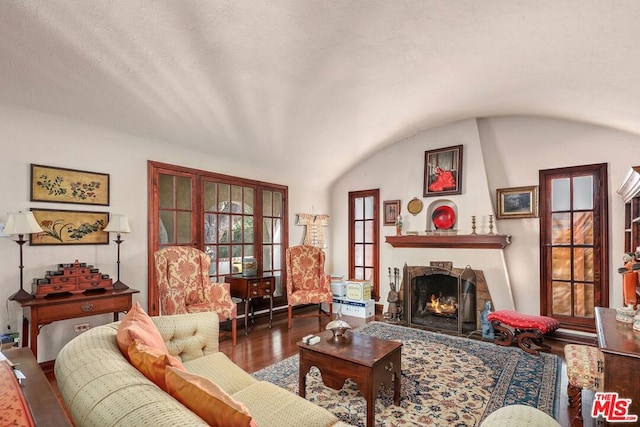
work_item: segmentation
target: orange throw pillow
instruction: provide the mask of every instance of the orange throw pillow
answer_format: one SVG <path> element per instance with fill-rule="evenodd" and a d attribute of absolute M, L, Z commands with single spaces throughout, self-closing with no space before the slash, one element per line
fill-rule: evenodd
<path fill-rule="evenodd" d="M 135 302 L 131 309 L 123 319 L 120 324 L 117 331 L 117 342 L 121 352 L 128 360 L 128 349 L 132 342 L 137 339 L 150 347 L 160 350 L 164 353 L 168 353 L 167 347 L 161 335 L 154 323 L 138 302 Z"/>
<path fill-rule="evenodd" d="M 165 376 L 167 392 L 204 420 L 210 425 L 216 427 L 258 427 L 246 408 L 242 403 L 236 401 L 230 396 L 218 385 L 203 377 L 171 367 L 167 367 Z"/>
<path fill-rule="evenodd" d="M 159 350 L 148 346 L 136 338 L 127 351 L 131 364 L 150 380 L 163 390 L 166 391 L 165 376 L 165 371 L 167 366 L 171 366 L 181 370 L 185 371 L 185 368 L 179 359 Z"/>

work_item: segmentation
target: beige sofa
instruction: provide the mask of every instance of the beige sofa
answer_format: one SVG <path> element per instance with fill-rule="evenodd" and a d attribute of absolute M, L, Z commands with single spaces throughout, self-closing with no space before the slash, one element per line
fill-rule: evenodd
<path fill-rule="evenodd" d="M 137 426 L 146 425 L 155 427 L 207 425 L 203 420 L 150 381 L 128 362 L 117 347 L 116 335 L 119 321 L 91 329 L 72 340 L 60 351 L 55 364 L 55 374 L 60 392 L 76 426 Z M 152 317 L 171 354 L 180 358 L 188 371 L 206 377 L 219 385 L 236 400 L 243 403 L 247 408 L 259 427 L 313 426 L 348 426 L 326 410 L 292 393 L 267 382 L 257 380 L 230 361 L 218 348 L 219 325 L 216 313 L 195 313 L 181 315 Z"/>

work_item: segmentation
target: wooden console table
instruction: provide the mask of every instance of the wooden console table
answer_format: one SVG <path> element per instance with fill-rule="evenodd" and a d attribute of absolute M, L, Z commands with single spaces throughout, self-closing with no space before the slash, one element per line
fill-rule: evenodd
<path fill-rule="evenodd" d="M 638 332 L 634 332 L 632 324 L 616 321 L 616 310 L 611 308 L 595 307 L 595 315 L 598 345 L 604 357 L 604 379 L 603 392 L 617 392 L 620 398 L 631 399 L 631 403 L 627 413 L 640 416 L 640 374 L 640 341 L 638 337 Z"/>
<path fill-rule="evenodd" d="M 42 371 L 33 354 L 26 348 L 12 348 L 1 351 L 26 377 L 22 382 L 22 392 L 31 412 L 35 426 L 72 426 L 72 425 L 60 404 L 48 380 Z"/>
<path fill-rule="evenodd" d="M 251 302 L 251 318 L 252 326 L 254 323 L 254 309 L 252 301 L 253 298 L 262 298 L 266 295 L 269 299 L 269 327 L 272 328 L 273 306 L 273 294 L 275 290 L 275 277 L 259 275 L 253 276 L 243 276 L 240 274 L 225 276 L 225 281 L 230 284 L 230 293 L 232 297 L 239 298 L 245 302 L 245 315 L 244 320 L 245 334 L 248 335 L 247 319 L 249 315 L 249 305 Z"/>
<path fill-rule="evenodd" d="M 108 313 L 113 313 L 114 321 L 118 321 L 119 312 L 126 312 L 132 307 L 132 295 L 140 291 L 131 288 L 123 290 L 100 290 L 79 294 L 51 296 L 44 298 L 18 301 L 23 309 L 22 347 L 30 346 L 34 356 L 37 360 L 37 342 L 39 331 L 43 326 L 56 321 L 89 316 Z"/>

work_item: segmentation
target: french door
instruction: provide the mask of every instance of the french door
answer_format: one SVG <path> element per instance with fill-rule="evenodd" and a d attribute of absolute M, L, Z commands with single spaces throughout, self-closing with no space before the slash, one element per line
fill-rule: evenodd
<path fill-rule="evenodd" d="M 349 192 L 349 279 L 369 280 L 371 284 L 373 297 L 376 301 L 380 298 L 379 291 L 379 240 L 378 236 L 379 222 L 379 189 Z"/>
<path fill-rule="evenodd" d="M 609 305 L 608 284 L 608 205 L 607 164 L 597 164 L 540 171 L 540 194 L 541 308 L 541 314 L 558 319 L 562 328 L 595 332 L 594 307 Z"/>

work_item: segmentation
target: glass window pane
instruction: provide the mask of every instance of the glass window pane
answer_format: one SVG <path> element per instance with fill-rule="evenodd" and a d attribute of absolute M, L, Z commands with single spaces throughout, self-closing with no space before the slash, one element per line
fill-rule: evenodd
<path fill-rule="evenodd" d="M 354 240 L 356 243 L 360 243 L 364 242 L 364 225 L 363 221 L 358 221 L 354 223 Z"/>
<path fill-rule="evenodd" d="M 580 244 L 591 245 L 594 243 L 593 230 L 593 212 L 576 212 L 573 216 L 574 219 L 573 224 L 574 240 L 574 244 Z"/>
<path fill-rule="evenodd" d="M 355 278 L 356 280 L 360 280 L 364 279 L 364 269 L 359 267 L 356 267 L 355 270 Z"/>
<path fill-rule="evenodd" d="M 176 177 L 176 200 L 177 198 L 176 209 L 191 210 L 192 204 L 191 182 L 191 178 L 185 177 Z"/>
<path fill-rule="evenodd" d="M 570 213 L 555 213 L 551 215 L 552 227 L 552 244 L 569 244 L 571 241 L 571 218 Z"/>
<path fill-rule="evenodd" d="M 556 280 L 571 280 L 571 248 L 565 248 L 553 247 L 551 251 L 552 263 L 552 278 Z"/>
<path fill-rule="evenodd" d="M 245 216 L 244 219 L 244 243 L 253 243 L 254 241 L 254 227 L 253 229 L 254 218 L 251 216 Z"/>
<path fill-rule="evenodd" d="M 265 190 L 264 192 L 263 190 L 263 215 L 266 216 L 273 216 L 272 201 L 272 192 L 270 191 Z"/>
<path fill-rule="evenodd" d="M 365 219 L 372 219 L 374 215 L 374 211 L 373 206 L 374 198 L 372 197 L 366 197 L 364 203 L 365 201 L 365 212 L 364 210 Z"/>
<path fill-rule="evenodd" d="M 560 315 L 571 315 L 571 293 L 570 284 L 566 282 L 552 282 L 552 306 L 553 314 Z"/>
<path fill-rule="evenodd" d="M 273 220 L 273 237 L 272 239 L 273 243 L 280 244 L 282 243 L 282 220 L 278 218 Z"/>
<path fill-rule="evenodd" d="M 159 183 L 158 187 L 159 195 L 159 209 L 169 209 L 174 208 L 174 183 L 173 176 L 167 175 L 159 174 Z"/>
<path fill-rule="evenodd" d="M 230 222 L 230 215 L 218 215 L 218 243 L 231 243 Z"/>
<path fill-rule="evenodd" d="M 373 260 L 374 256 L 373 251 L 373 247 L 372 245 L 368 245 L 366 246 L 365 247 L 365 261 L 364 265 L 367 266 L 373 266 Z"/>
<path fill-rule="evenodd" d="M 363 198 L 354 198 L 354 219 L 357 220 L 362 220 L 364 217 L 364 202 Z"/>
<path fill-rule="evenodd" d="M 274 192 L 273 195 L 273 216 L 276 217 L 281 218 L 282 216 L 283 208 L 282 193 L 278 192 Z"/>
<path fill-rule="evenodd" d="M 573 206 L 574 210 L 589 210 L 593 209 L 593 176 L 573 177 Z"/>
<path fill-rule="evenodd" d="M 216 211 L 217 189 L 216 183 L 209 181 L 204 181 L 204 211 Z"/>
<path fill-rule="evenodd" d="M 574 316 L 590 318 L 594 318 L 594 308 L 595 304 L 594 299 L 594 285 L 591 283 L 574 283 Z"/>
<path fill-rule="evenodd" d="M 177 243 L 192 243 L 191 212 L 177 212 Z"/>
<path fill-rule="evenodd" d="M 283 295 L 283 291 L 282 278 L 280 271 L 276 271 L 272 273 L 275 277 L 275 287 L 274 296 L 278 296 Z"/>
<path fill-rule="evenodd" d="M 569 178 L 561 178 L 557 179 L 552 179 L 552 211 L 561 211 L 570 209 L 570 182 Z"/>
<path fill-rule="evenodd" d="M 273 269 L 273 250 L 271 246 L 269 245 L 264 245 L 263 248 L 263 271 L 269 271 Z"/>
<path fill-rule="evenodd" d="M 254 250 L 254 246 L 252 245 L 244 245 L 244 253 L 243 251 L 244 256 L 255 256 Z"/>
<path fill-rule="evenodd" d="M 272 219 L 270 218 L 264 218 L 263 221 L 263 243 L 273 243 L 272 236 Z"/>
<path fill-rule="evenodd" d="M 373 221 L 365 221 L 364 224 L 364 241 L 368 243 L 373 243 L 374 241 L 374 232 Z"/>
<path fill-rule="evenodd" d="M 171 211 L 160 211 L 159 214 L 160 221 L 159 228 L 159 236 L 160 244 L 171 244 L 175 243 L 175 234 L 174 213 Z"/>
<path fill-rule="evenodd" d="M 242 272 L 242 261 L 243 257 L 242 252 L 242 246 L 238 245 L 234 245 L 231 249 L 232 250 L 231 263 L 232 271 L 235 273 Z"/>
<path fill-rule="evenodd" d="M 367 280 L 372 281 L 373 276 L 373 272 L 374 272 L 373 268 L 366 268 L 364 271 L 364 280 Z"/>
<path fill-rule="evenodd" d="M 241 243 L 242 241 L 243 234 L 242 225 L 242 218 L 244 217 L 237 215 L 233 215 L 232 218 L 232 243 Z"/>
<path fill-rule="evenodd" d="M 282 247 L 279 245 L 274 245 L 272 250 L 273 256 L 273 263 L 272 267 L 274 270 L 278 270 L 282 269 L 281 255 L 282 251 Z"/>
<path fill-rule="evenodd" d="M 218 212 L 230 212 L 230 186 L 227 184 L 218 184 Z"/>
<path fill-rule="evenodd" d="M 574 281 L 594 281 L 594 263 L 593 248 L 574 248 Z"/>
<path fill-rule="evenodd" d="M 244 207 L 243 212 L 248 215 L 253 215 L 254 211 L 254 191 L 252 188 L 248 187 L 244 187 Z"/>
<path fill-rule="evenodd" d="M 210 256 L 211 260 L 209 271 L 209 275 L 212 276 L 216 276 L 217 274 L 217 247 L 215 246 L 205 246 L 205 252 Z"/>
<path fill-rule="evenodd" d="M 213 214 L 204 214 L 204 234 L 205 244 L 213 244 L 217 242 L 217 215 Z"/>
<path fill-rule="evenodd" d="M 362 266 L 364 261 L 364 245 L 360 244 L 356 244 L 354 248 L 354 264 L 357 266 Z"/>

